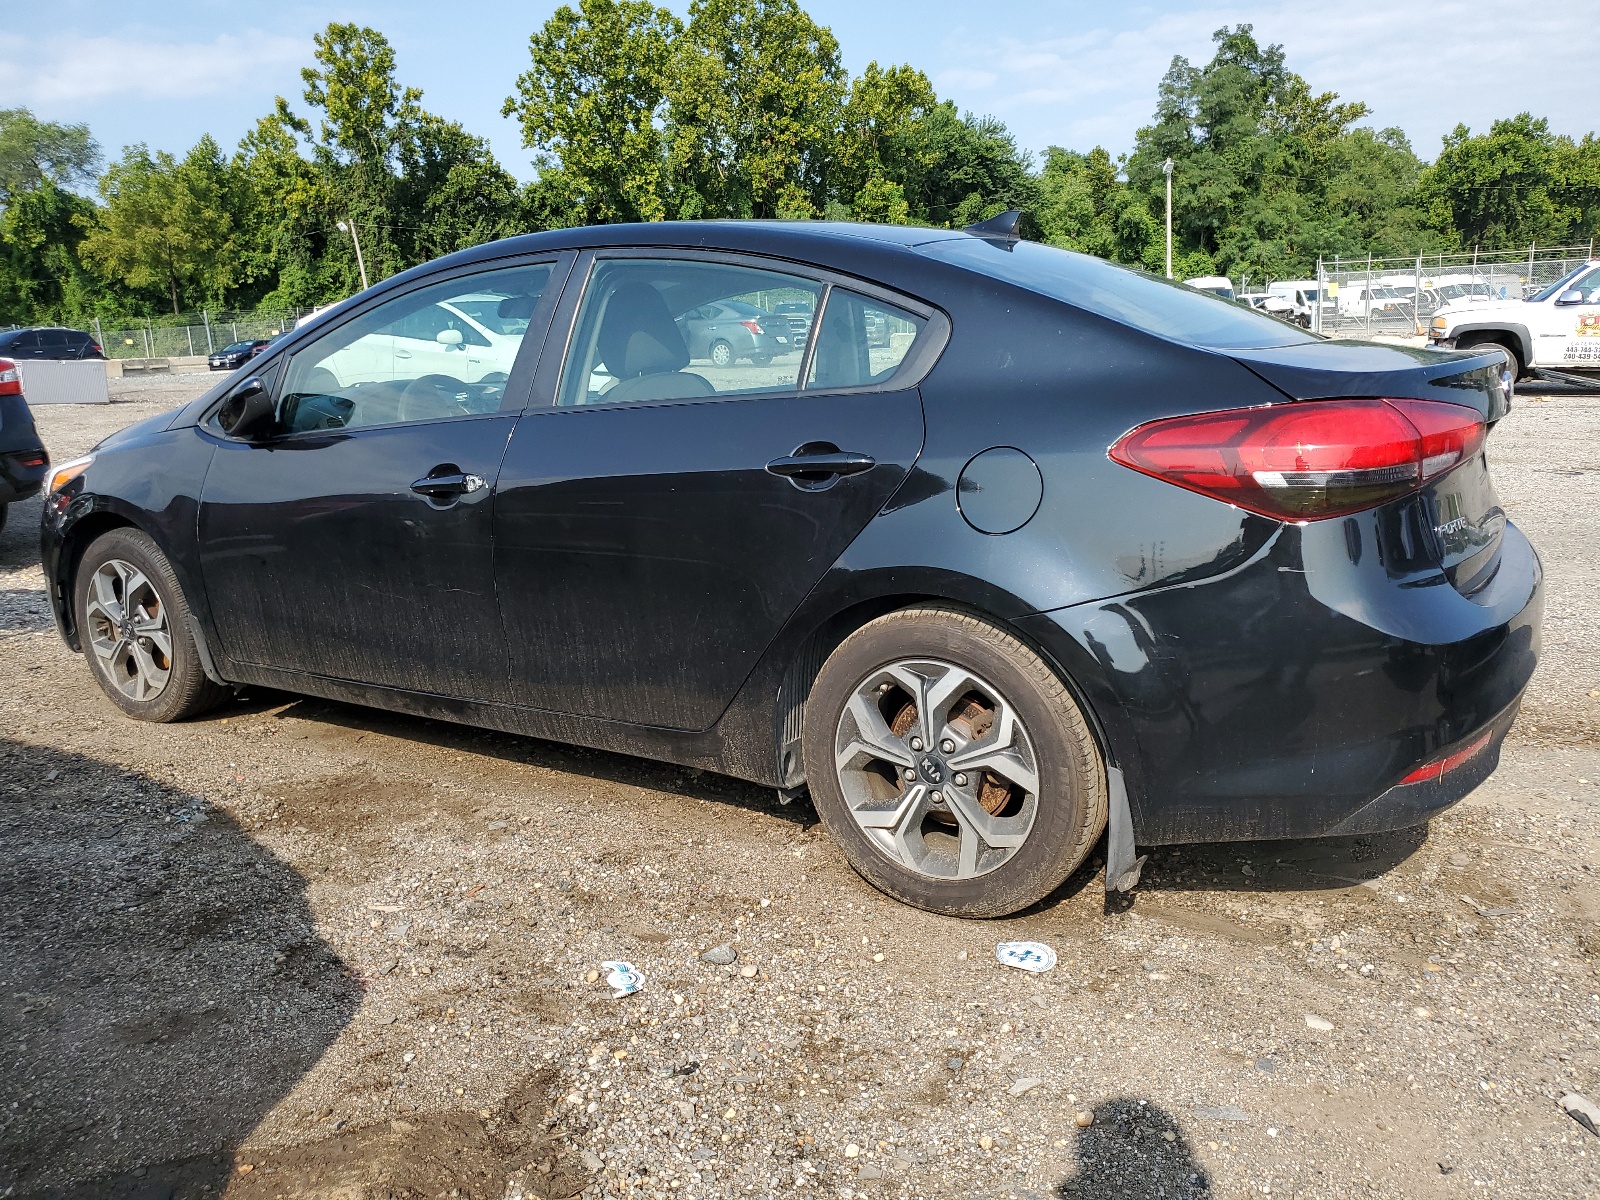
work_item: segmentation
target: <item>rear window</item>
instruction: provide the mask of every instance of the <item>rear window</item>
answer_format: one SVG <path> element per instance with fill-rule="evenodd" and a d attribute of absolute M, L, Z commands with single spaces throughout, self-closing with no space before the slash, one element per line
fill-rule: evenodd
<path fill-rule="evenodd" d="M 1264 348 L 1312 342 L 1318 339 L 1302 330 L 1231 301 L 1170 281 L 1124 268 L 1094 257 L 1026 241 L 1004 243 L 972 237 L 930 243 L 917 247 L 922 253 L 1067 303 L 1152 334 L 1197 346 L 1219 350 Z"/>

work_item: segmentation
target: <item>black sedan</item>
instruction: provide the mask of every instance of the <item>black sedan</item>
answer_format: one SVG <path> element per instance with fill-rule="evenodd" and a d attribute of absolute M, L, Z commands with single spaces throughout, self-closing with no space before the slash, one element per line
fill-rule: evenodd
<path fill-rule="evenodd" d="M 223 347 L 208 355 L 208 369 L 213 370 L 235 370 L 246 362 L 255 357 L 272 344 L 272 339 L 261 338 L 242 340 Z"/>
<path fill-rule="evenodd" d="M 1542 587 L 1539 559 L 1497 502 L 1482 448 L 1511 402 L 1503 355 L 1327 341 L 1234 304 L 1091 258 L 1023 241 L 1003 219 L 963 232 L 814 223 L 656 224 L 552 231 L 478 247 L 393 277 L 284 340 L 187 408 L 136 424 L 51 474 L 42 558 L 60 630 L 116 706 L 138 718 L 168 722 L 205 711 L 237 684 L 256 684 L 668 760 L 810 795 L 844 854 L 865 879 L 909 903 L 969 917 L 1011 913 L 1052 892 L 1108 834 L 1108 888 L 1133 885 L 1139 844 L 1367 833 L 1419 824 L 1490 774 L 1538 656 Z M 685 316 L 711 306 L 763 308 L 776 297 L 819 314 L 804 352 L 777 363 L 704 366 L 684 333 Z"/>
<path fill-rule="evenodd" d="M 31 413 L 24 397 L 22 380 L 16 362 L 0 357 L 0 529 L 5 526 L 9 504 L 35 495 L 41 488 L 48 464 L 48 455 L 37 433 Z"/>

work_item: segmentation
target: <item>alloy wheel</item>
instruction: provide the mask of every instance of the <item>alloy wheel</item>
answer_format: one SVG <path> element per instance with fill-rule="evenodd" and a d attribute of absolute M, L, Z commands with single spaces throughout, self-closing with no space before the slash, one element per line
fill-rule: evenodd
<path fill-rule="evenodd" d="M 1022 847 L 1032 829 L 1038 809 L 1039 769 L 1033 744 L 1014 706 L 990 683 L 969 670 L 938 660 L 907 659 L 879 668 L 858 685 L 840 716 L 835 738 L 835 767 L 849 814 L 880 851 L 907 868 L 934 879 L 966 879 L 985 874 L 1004 864 Z"/>
<path fill-rule="evenodd" d="M 712 363 L 719 368 L 732 365 L 734 358 L 733 350 L 727 342 L 718 340 L 711 348 L 710 355 Z"/>
<path fill-rule="evenodd" d="M 109 559 L 95 570 L 88 583 L 85 610 L 88 642 L 106 677 L 125 697 L 142 703 L 156 699 L 164 690 L 171 676 L 173 647 L 166 606 L 146 574 L 124 560 Z"/>

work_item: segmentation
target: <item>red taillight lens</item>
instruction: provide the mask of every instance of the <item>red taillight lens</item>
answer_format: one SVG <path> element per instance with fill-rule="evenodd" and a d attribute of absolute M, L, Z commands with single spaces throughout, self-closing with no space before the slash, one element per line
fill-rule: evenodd
<path fill-rule="evenodd" d="M 0 358 L 0 395 L 21 395 L 23 390 L 19 371 L 14 361 L 9 359 Z"/>
<path fill-rule="evenodd" d="M 758 335 L 762 335 L 765 331 L 757 319 L 750 319 L 739 322 L 740 324 L 752 333 Z"/>
<path fill-rule="evenodd" d="M 1466 746 L 1444 757 L 1424 764 L 1411 772 L 1401 780 L 1401 785 L 1415 784 L 1436 779 L 1466 763 L 1487 747 L 1492 737 L 1492 732 L 1486 732 Z"/>
<path fill-rule="evenodd" d="M 1136 428 L 1110 447 L 1110 457 L 1124 466 L 1194 491 L 1279 520 L 1308 520 L 1345 515 L 1397 499 L 1476 454 L 1484 441 L 1485 423 L 1478 411 L 1462 405 L 1409 399 L 1352 399 L 1302 402 L 1163 419 Z"/>

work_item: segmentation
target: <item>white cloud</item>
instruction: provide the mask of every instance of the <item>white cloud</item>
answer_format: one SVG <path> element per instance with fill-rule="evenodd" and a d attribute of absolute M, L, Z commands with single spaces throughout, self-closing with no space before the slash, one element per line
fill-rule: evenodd
<path fill-rule="evenodd" d="M 241 35 L 222 34 L 209 42 L 161 42 L 67 35 L 34 40 L 0 33 L 0 104 L 29 106 L 50 114 L 73 113 L 98 102 L 125 97 L 130 100 L 195 99 L 226 94 L 240 88 L 254 92 L 258 78 L 278 68 L 311 60 L 310 40 L 251 32 Z"/>
<path fill-rule="evenodd" d="M 1290 68 L 1305 76 L 1313 88 L 1368 103 L 1375 126 L 1399 125 L 1425 158 L 1435 154 L 1441 136 L 1461 121 L 1480 131 L 1493 120 L 1526 110 L 1548 118 L 1556 131 L 1579 135 L 1597 126 L 1590 89 L 1581 84 L 1592 70 L 1595 41 L 1591 14 L 1569 0 L 1442 0 L 1406 5 L 1387 0 L 1345 0 L 1317 6 L 1298 0 L 1267 0 L 1261 3 L 1210 3 L 1172 11 L 1138 11 L 1096 27 L 1080 20 L 1059 37 L 1041 20 L 1035 38 L 993 37 L 968 28 L 956 31 L 945 41 L 943 59 L 950 66 L 935 76 L 962 106 L 1005 118 L 1025 145 L 1061 144 L 1085 150 L 1097 141 L 1116 152 L 1130 149 L 1136 127 L 1150 122 L 1159 80 L 1176 53 L 1202 65 L 1212 54 L 1211 32 L 1238 23 L 1253 23 L 1258 41 L 1284 44 Z"/>

